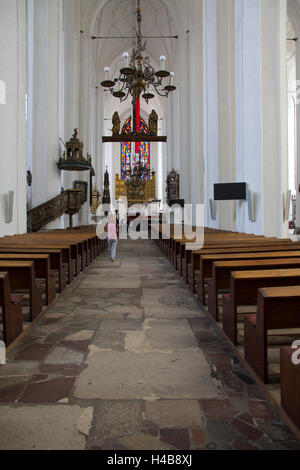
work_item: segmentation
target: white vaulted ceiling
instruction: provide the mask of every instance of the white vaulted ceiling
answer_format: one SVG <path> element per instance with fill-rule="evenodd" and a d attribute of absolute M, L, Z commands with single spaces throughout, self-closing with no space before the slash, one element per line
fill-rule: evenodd
<path fill-rule="evenodd" d="M 116 36 L 135 36 L 136 26 L 136 14 L 137 0 L 110 0 L 105 5 L 98 15 L 93 32 L 93 36 L 103 36 L 107 37 Z M 142 32 L 143 36 L 168 36 L 177 34 L 176 28 L 171 14 L 161 0 L 141 0 L 142 16 Z M 95 40 L 93 46 L 93 52 L 95 64 L 95 70 L 96 76 L 103 73 L 104 66 L 111 66 L 116 59 L 121 56 L 124 51 L 131 52 L 133 44 L 132 39 L 105 39 L 103 40 Z M 167 67 L 171 70 L 175 67 L 176 47 L 177 39 L 147 39 L 147 43 L 146 54 L 149 55 L 154 64 L 158 66 L 160 54 L 167 56 Z"/>
<path fill-rule="evenodd" d="M 126 51 L 130 53 L 136 45 L 136 41 L 128 38 L 132 36 L 136 37 L 136 30 L 137 22 L 136 18 L 137 0 L 109 0 L 105 2 L 98 0 L 98 5 L 104 4 L 103 8 L 98 10 L 91 33 L 93 36 L 110 37 L 121 37 L 117 39 L 97 39 L 92 41 L 92 71 L 94 85 L 101 88 L 100 84 L 104 77 L 104 67 L 109 66 L 111 70 L 111 77 L 117 77 L 119 71 L 123 64 L 122 54 Z M 142 36 L 173 36 L 178 34 L 173 15 L 174 11 L 170 12 L 163 0 L 141 0 L 140 4 L 142 11 Z M 176 51 L 178 39 L 144 39 L 148 42 L 144 56 L 149 56 L 152 66 L 157 69 L 159 65 L 160 56 L 165 55 L 167 59 L 166 67 L 171 71 L 176 71 Z M 107 92 L 103 90 L 104 96 L 104 108 L 105 118 L 109 119 L 116 109 L 123 120 L 131 114 L 131 98 L 121 104 Z M 141 99 L 141 113 L 146 119 L 154 107 L 161 118 L 165 115 L 164 108 L 166 104 L 166 100 L 157 96 L 147 105 L 145 101 Z M 112 128 L 110 122 L 106 121 L 108 128 Z"/>

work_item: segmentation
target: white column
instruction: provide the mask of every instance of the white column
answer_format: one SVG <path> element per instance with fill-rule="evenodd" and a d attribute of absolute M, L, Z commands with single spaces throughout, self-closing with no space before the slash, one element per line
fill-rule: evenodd
<path fill-rule="evenodd" d="M 0 80 L 5 83 L 6 93 L 6 99 L 5 104 L 0 104 L 0 127 L 1 131 L 0 148 L 1 157 L 0 162 L 0 236 L 26 232 L 26 115 L 25 108 L 26 84 L 26 0 L 20 0 L 1 0 L 0 6 Z M 14 191 L 13 220 L 10 224 L 6 223 L 6 198 L 9 191 Z"/>
<path fill-rule="evenodd" d="M 203 83 L 204 93 L 203 97 L 204 121 L 203 127 L 204 133 L 203 143 L 204 145 L 204 183 L 205 205 L 205 225 L 212 228 L 218 228 L 219 210 L 217 213 L 217 219 L 214 221 L 211 217 L 209 206 L 209 200 L 214 198 L 213 185 L 219 182 L 219 167 L 218 163 L 219 149 L 218 105 L 218 86 L 217 63 L 217 0 L 203 0 Z"/>
<path fill-rule="evenodd" d="M 94 178 L 97 188 L 102 197 L 103 189 L 103 170 L 105 167 L 103 159 L 104 150 L 104 146 L 102 142 L 102 135 L 98 135 L 103 133 L 104 129 L 103 100 L 103 93 L 102 89 L 98 88 L 96 95 L 96 118 L 97 131 L 95 136 L 96 154 L 96 161 L 95 166 L 96 178 Z"/>
<path fill-rule="evenodd" d="M 32 148 L 33 144 L 33 82 L 34 72 L 33 68 L 34 56 L 34 4 L 33 0 L 27 0 L 27 45 L 26 43 L 27 51 L 27 170 L 32 172 L 33 162 Z M 32 209 L 32 186 L 27 186 L 27 210 Z"/>
<path fill-rule="evenodd" d="M 33 76 L 32 99 L 32 172 L 33 179 L 32 188 L 32 206 L 35 207 L 47 201 L 47 160 L 48 154 L 47 150 L 48 136 L 48 121 L 50 120 L 48 114 L 48 0 L 38 0 L 34 2 L 32 12 L 34 16 L 33 29 Z"/>
<path fill-rule="evenodd" d="M 170 170 L 174 169 L 180 172 L 181 168 L 180 147 L 181 126 L 180 113 L 179 87 L 179 77 L 178 72 L 179 66 L 176 67 L 177 72 L 175 75 L 175 83 L 177 87 L 176 91 L 172 92 L 169 98 L 172 103 L 172 114 L 169 118 L 169 111 L 168 109 L 166 118 L 171 124 L 167 128 L 172 127 L 172 165 L 169 165 Z M 168 149 L 166 150 L 169 156 Z M 180 197 L 183 198 L 183 197 L 180 193 Z"/>
<path fill-rule="evenodd" d="M 255 223 L 249 220 L 246 202 L 237 203 L 237 227 L 238 231 L 280 237 L 288 235 L 288 223 L 283 221 L 283 197 L 288 188 L 287 102 L 286 63 L 286 0 L 235 0 L 235 66 L 236 88 L 236 163 L 237 179 L 246 182 L 255 197 Z"/>
<path fill-rule="evenodd" d="M 60 137 L 62 137 L 62 102 L 63 96 L 62 65 L 62 0 L 38 0 L 34 1 L 28 0 L 28 84 L 28 167 L 32 167 L 33 182 L 32 187 L 32 197 L 31 206 L 35 207 L 46 202 L 59 194 L 61 189 L 61 174 L 56 165 L 61 152 Z M 56 228 L 60 226 L 60 220 L 58 219 L 45 228 Z"/>
<path fill-rule="evenodd" d="M 188 88 L 189 92 L 190 123 L 189 128 L 190 154 L 190 184 L 191 202 L 194 206 L 193 217 L 193 224 L 196 224 L 195 211 L 196 204 L 203 203 L 204 192 L 203 191 L 203 96 L 202 92 L 203 88 L 202 59 L 202 2 L 196 1 L 191 4 L 189 13 L 190 17 L 191 28 L 189 38 L 189 54 L 190 58 L 189 65 L 189 71 L 190 79 Z"/>
<path fill-rule="evenodd" d="M 262 154 L 261 100 L 261 74 L 260 51 L 260 0 L 254 0 L 250 2 L 246 0 L 236 0 L 235 5 L 235 69 L 236 103 L 236 179 L 240 182 L 246 182 L 255 199 L 255 221 L 249 221 L 248 207 L 245 201 L 237 202 L 237 231 L 241 232 L 262 234 L 262 199 L 263 195 Z"/>
<path fill-rule="evenodd" d="M 80 43 L 81 39 L 80 28 L 80 0 L 64 0 L 63 5 L 63 20 L 64 42 L 64 141 L 68 141 L 74 132 L 74 128 L 78 128 L 79 136 L 80 140 L 83 140 L 81 135 L 80 126 L 80 49 L 81 51 Z M 65 171 L 63 174 L 63 185 L 65 190 L 73 187 L 73 181 L 81 179 L 80 172 L 73 172 Z M 76 214 L 73 218 L 74 225 L 78 225 L 78 217 Z M 65 217 L 65 226 L 68 226 L 68 217 Z"/>
<path fill-rule="evenodd" d="M 90 118 L 89 141 L 89 150 L 92 157 L 92 164 L 95 171 L 96 171 L 96 159 L 97 147 L 96 140 L 99 136 L 97 125 L 97 92 L 96 88 L 91 86 L 90 91 Z M 90 173 L 89 171 L 87 176 L 88 186 L 88 200 L 86 206 L 86 211 L 87 223 L 92 223 L 91 219 L 92 215 L 90 212 L 90 192 L 94 189 L 90 185 Z M 95 176 L 92 179 L 94 186 L 95 182 Z"/>
<path fill-rule="evenodd" d="M 84 144 L 84 155 L 86 158 L 87 153 L 91 154 L 91 133 L 90 135 L 92 113 L 91 74 L 91 40 L 89 36 L 83 33 L 81 35 L 80 72 L 80 106 L 79 123 L 80 137 Z M 88 200 L 82 207 L 79 214 L 79 225 L 85 225 L 88 223 L 89 215 L 89 197 Z M 89 189 L 90 172 L 81 172 L 78 180 L 87 182 Z"/>
<path fill-rule="evenodd" d="M 297 128 L 297 181 L 298 183 L 296 189 L 297 198 L 296 219 L 296 227 L 299 231 L 300 227 L 300 171 L 300 104 L 297 104 L 296 110 Z M 296 43 L 296 80 L 300 80 L 300 39 Z M 299 94 L 297 96 L 297 102 L 299 102 L 300 98 Z M 299 93 L 299 89 L 298 92 Z"/>
<path fill-rule="evenodd" d="M 60 155 L 61 149 L 61 144 L 59 139 L 62 137 L 62 104 L 61 102 L 63 94 L 62 69 L 62 7 L 61 0 L 48 0 L 48 83 L 47 96 L 48 100 L 47 113 L 47 162 L 46 167 L 47 177 L 45 183 L 46 193 L 46 197 L 45 201 L 57 196 L 61 191 L 61 173 L 58 169 L 56 164 Z M 47 227 L 54 228 L 59 227 L 59 218 Z"/>
<path fill-rule="evenodd" d="M 235 172 L 235 148 L 234 144 L 235 136 L 235 120 L 234 97 L 234 38 L 233 34 L 234 4 L 232 0 L 218 0 L 217 11 L 218 45 L 218 100 L 219 104 L 218 108 L 219 112 L 219 183 L 230 183 L 235 182 L 236 177 Z M 235 203 L 228 201 L 222 201 L 219 205 L 220 209 L 219 218 L 219 228 L 227 230 L 235 231 Z"/>
<path fill-rule="evenodd" d="M 177 97 L 174 97 L 174 93 L 170 93 L 170 94 L 167 100 L 166 107 L 166 124 L 167 146 L 167 163 L 170 170 L 175 167 L 175 154 L 174 156 L 176 145 L 176 137 L 177 133 L 174 127 L 174 121 L 176 121 L 174 114 L 174 103 Z"/>
<path fill-rule="evenodd" d="M 163 171 L 163 148 L 164 144 L 160 142 L 157 145 L 157 171 L 156 175 L 157 179 L 156 184 L 156 191 L 157 199 L 163 201 L 164 201 L 165 197 L 166 182 L 166 178 L 164 178 Z"/>
<path fill-rule="evenodd" d="M 288 179 L 287 175 L 288 165 L 288 149 L 287 140 L 288 118 L 287 114 L 286 49 L 286 39 L 287 5 L 286 0 L 262 0 L 261 5 L 261 65 L 262 87 L 261 94 L 262 98 L 263 158 L 263 226 L 264 234 L 268 236 L 288 236 L 288 223 L 283 221 L 283 206 L 282 199 L 288 188 Z"/>
<path fill-rule="evenodd" d="M 179 147 L 180 151 L 180 166 L 181 196 L 185 201 L 185 203 L 191 203 L 191 194 L 190 171 L 191 160 L 190 155 L 190 135 L 188 131 L 190 124 L 190 112 L 189 91 L 188 89 L 190 81 L 189 66 L 190 57 L 189 56 L 189 32 L 184 35 L 178 45 L 178 62 L 180 65 L 180 70 L 178 78 L 178 87 L 177 91 L 179 100 L 179 108 L 180 122 L 178 131 L 180 135 Z"/>

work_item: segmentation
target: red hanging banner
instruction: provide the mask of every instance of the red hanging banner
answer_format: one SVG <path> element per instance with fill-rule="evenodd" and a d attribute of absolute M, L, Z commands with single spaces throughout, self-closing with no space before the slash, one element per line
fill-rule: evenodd
<path fill-rule="evenodd" d="M 136 111 L 136 132 L 139 132 L 140 122 L 140 99 L 139 97 L 136 103 L 136 108 L 135 113 Z M 137 142 L 135 144 L 135 153 L 139 153 L 140 144 L 141 143 Z"/>

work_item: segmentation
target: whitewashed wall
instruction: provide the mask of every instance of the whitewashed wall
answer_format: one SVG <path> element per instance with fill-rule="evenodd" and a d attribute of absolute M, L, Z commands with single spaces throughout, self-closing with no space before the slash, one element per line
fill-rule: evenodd
<path fill-rule="evenodd" d="M 62 176 L 56 165 L 61 151 L 61 145 L 59 140 L 63 135 L 63 64 L 62 50 L 63 46 L 62 29 L 62 0 L 47 1 L 43 0 L 28 0 L 27 5 L 28 34 L 27 54 L 29 63 L 28 72 L 28 130 L 27 167 L 32 173 L 33 182 L 28 194 L 28 205 L 30 209 L 46 202 L 60 194 L 62 183 Z M 60 226 L 59 219 L 50 224 L 47 228 L 56 228 Z"/>
<path fill-rule="evenodd" d="M 26 0 L 0 0 L 0 80 L 5 83 L 6 93 L 5 104 L 0 104 L 0 236 L 26 232 L 26 110 L 25 106 L 26 92 Z M 10 224 L 6 223 L 6 199 L 9 191 L 14 191 L 13 220 Z"/>
<path fill-rule="evenodd" d="M 299 189 L 300 175 L 300 108 L 299 103 L 296 108 L 296 132 L 298 137 L 297 140 L 297 183 L 296 187 L 297 189 L 296 193 L 297 197 L 296 222 L 297 229 L 300 229 L 300 193 Z M 288 0 L 288 13 L 294 29 L 295 31 L 296 37 L 300 38 L 300 2 L 296 0 Z M 300 80 L 300 44 L 299 39 L 296 43 L 296 80 Z M 298 97 L 299 100 L 299 94 Z"/>
<path fill-rule="evenodd" d="M 288 235 L 288 224 L 283 219 L 283 196 L 286 192 L 288 183 L 287 107 L 286 60 L 286 39 L 287 5 L 286 0 L 209 0 L 204 3 L 204 46 L 206 53 L 206 60 L 204 70 L 204 126 L 205 134 L 204 141 L 206 169 L 205 188 L 206 220 L 209 226 L 230 230 L 281 237 Z M 212 185 L 217 182 L 246 182 L 255 196 L 255 223 L 249 220 L 247 202 L 228 203 L 218 203 L 217 219 L 215 223 L 210 220 L 209 207 L 209 200 L 212 196 Z"/>

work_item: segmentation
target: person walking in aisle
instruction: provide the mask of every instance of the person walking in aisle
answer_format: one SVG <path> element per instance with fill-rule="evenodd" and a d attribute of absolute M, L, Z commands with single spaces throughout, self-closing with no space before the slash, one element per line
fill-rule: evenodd
<path fill-rule="evenodd" d="M 108 247 L 110 251 L 110 256 L 111 262 L 115 262 L 116 252 L 118 240 L 118 226 L 116 218 L 116 215 L 112 214 L 110 214 L 108 218 L 108 222 L 105 228 L 105 232 L 107 232 Z"/>

